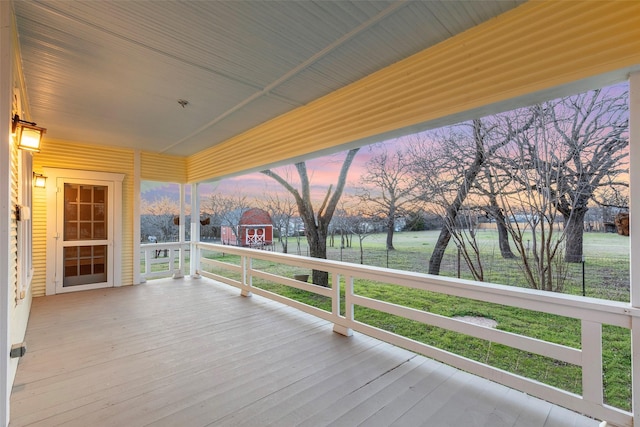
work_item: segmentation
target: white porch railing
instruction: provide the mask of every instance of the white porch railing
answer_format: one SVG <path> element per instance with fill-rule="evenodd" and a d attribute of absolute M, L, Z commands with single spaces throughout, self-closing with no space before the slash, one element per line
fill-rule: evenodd
<path fill-rule="evenodd" d="M 143 255 L 144 268 L 140 276 L 143 281 L 154 278 L 171 276 L 175 278 L 180 278 L 184 276 L 185 272 L 185 267 L 186 253 L 189 249 L 190 243 L 168 242 L 169 243 L 161 243 L 145 244 L 139 245 Z"/>
<path fill-rule="evenodd" d="M 633 426 L 633 414 L 604 404 L 602 344 L 602 324 L 611 325 L 631 329 L 632 319 L 639 317 L 640 311 L 625 303 L 602 300 L 450 278 L 297 256 L 236 247 L 202 243 L 196 243 L 196 247 L 199 254 L 192 269 L 198 274 L 240 288 L 242 295 L 248 296 L 254 293 L 283 303 L 332 322 L 336 332 L 349 336 L 355 330 L 395 345 L 403 347 L 461 369 L 590 416 L 620 426 Z M 356 278 L 461 297 L 577 319 L 581 321 L 581 348 L 574 348 L 525 336 L 477 325 L 440 315 L 358 295 L 353 291 Z M 460 333 L 572 364 L 582 367 L 582 396 L 541 383 L 363 323 L 354 319 L 354 306 L 365 307 Z M 253 268 L 255 259 L 307 270 L 315 269 L 328 272 L 334 287 L 326 288 Z M 332 302 L 331 313 L 251 285 L 256 278 L 311 292 L 330 298 Z M 213 252 L 240 256 L 239 264 L 210 259 L 205 256 Z M 344 316 L 340 311 L 341 288 L 344 288 Z M 220 270 L 228 271 L 239 280 L 220 274 Z M 639 390 L 634 379 L 632 388 Z"/>

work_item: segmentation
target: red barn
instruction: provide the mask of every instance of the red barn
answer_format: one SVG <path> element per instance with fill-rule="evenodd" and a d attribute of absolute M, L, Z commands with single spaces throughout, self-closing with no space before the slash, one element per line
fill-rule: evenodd
<path fill-rule="evenodd" d="M 247 247 L 262 247 L 273 244 L 273 227 L 271 217 L 266 211 L 257 208 L 253 208 L 244 212 L 241 217 L 236 235 L 230 227 L 225 226 L 221 228 L 221 239 L 224 244 L 237 245 Z"/>

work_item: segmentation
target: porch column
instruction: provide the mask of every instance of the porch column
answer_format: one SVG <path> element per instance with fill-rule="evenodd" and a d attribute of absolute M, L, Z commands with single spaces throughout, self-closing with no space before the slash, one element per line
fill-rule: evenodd
<path fill-rule="evenodd" d="M 191 209 L 190 258 L 190 271 L 189 273 L 192 278 L 200 278 L 199 271 L 199 261 L 200 255 L 198 249 L 195 244 L 200 242 L 200 203 L 199 184 L 196 183 L 191 185 Z"/>
<path fill-rule="evenodd" d="M 185 184 L 179 184 L 180 194 L 179 230 L 178 243 L 179 241 L 179 266 L 178 270 L 175 270 L 173 276 L 175 279 L 184 277 L 185 252 L 185 246 L 186 242 L 185 235 L 185 216 L 186 218 L 185 211 L 186 206 L 185 197 Z"/>
<path fill-rule="evenodd" d="M 636 268 L 640 259 L 640 197 L 637 192 L 640 191 L 640 72 L 635 72 L 629 76 L 629 161 L 630 171 L 629 180 L 630 242 L 630 297 L 631 305 L 635 308 L 640 308 L 640 268 Z M 640 425 L 640 318 L 632 317 L 632 402 L 634 425 Z"/>
<path fill-rule="evenodd" d="M 12 3 L 1 0 L 0 5 L 0 426 L 8 426 L 9 418 L 9 400 L 11 388 L 9 370 L 10 335 L 9 282 L 10 267 L 11 240 L 10 235 L 11 213 L 12 209 L 10 188 L 11 178 L 11 118 L 13 93 L 12 22 L 13 18 Z"/>
<path fill-rule="evenodd" d="M 141 259 L 140 255 L 141 249 L 141 226 L 140 222 L 141 218 L 140 214 L 141 180 L 141 154 L 140 150 L 135 150 L 133 160 L 133 234 L 133 271 L 134 275 L 133 280 L 133 284 L 136 285 L 141 283 L 141 273 L 140 269 L 141 265 Z M 145 260 L 145 266 L 148 261 L 149 260 Z"/>

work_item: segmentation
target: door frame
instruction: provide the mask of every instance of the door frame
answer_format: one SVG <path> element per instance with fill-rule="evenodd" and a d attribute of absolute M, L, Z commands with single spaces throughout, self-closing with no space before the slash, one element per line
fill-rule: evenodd
<path fill-rule="evenodd" d="M 122 222 L 123 218 L 122 205 L 122 183 L 125 175 L 120 173 L 100 172 L 44 167 L 44 174 L 47 178 L 46 188 L 47 198 L 47 224 L 46 257 L 46 295 L 52 295 L 62 292 L 80 291 L 85 289 L 73 289 L 73 286 L 60 292 L 62 277 L 56 277 L 58 269 L 57 262 L 57 239 L 62 238 L 61 233 L 57 231 L 58 227 L 58 209 L 57 205 L 58 193 L 64 190 L 58 187 L 58 181 L 68 179 L 73 181 L 84 180 L 92 182 L 101 181 L 113 184 L 113 218 L 111 226 L 113 230 L 112 284 L 114 288 L 122 285 Z M 61 282 L 59 290 L 56 282 Z"/>

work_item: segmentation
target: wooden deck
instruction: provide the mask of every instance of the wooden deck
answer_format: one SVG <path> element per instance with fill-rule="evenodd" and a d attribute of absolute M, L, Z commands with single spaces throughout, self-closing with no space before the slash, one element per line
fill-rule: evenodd
<path fill-rule="evenodd" d="M 260 297 L 242 298 L 237 290 L 206 279 L 162 279 L 138 286 L 82 292 L 34 299 L 26 340 L 28 351 L 21 361 L 11 398 L 11 426 L 199 426 L 216 425 L 265 426 L 320 425 L 353 426 L 520 426 L 525 427 L 595 426 L 599 424 L 572 412 L 360 334 L 347 338 L 334 333 L 329 323 Z"/>

